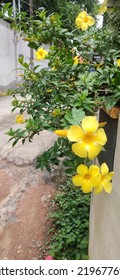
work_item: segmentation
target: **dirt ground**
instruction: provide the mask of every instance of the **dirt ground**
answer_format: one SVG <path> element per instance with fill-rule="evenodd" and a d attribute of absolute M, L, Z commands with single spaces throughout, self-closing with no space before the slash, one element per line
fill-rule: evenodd
<path fill-rule="evenodd" d="M 24 125 L 19 125 L 15 123 L 15 116 L 19 113 L 17 112 L 11 113 L 11 106 L 12 96 L 4 96 L 0 98 L 0 259 L 2 260 L 6 259 L 11 260 L 20 260 L 44 259 L 44 251 L 48 230 L 51 225 L 48 216 L 49 211 L 50 213 L 51 201 L 56 192 L 56 189 L 52 183 L 47 173 L 43 173 L 38 169 L 35 168 L 35 163 L 37 156 L 41 154 L 54 144 L 56 138 L 55 134 L 47 131 L 41 131 L 39 135 L 35 136 L 32 143 L 26 141 L 24 145 L 19 142 L 13 149 L 12 142 L 9 142 L 9 136 L 5 133 L 12 127 L 15 129 L 24 127 Z"/>
<path fill-rule="evenodd" d="M 56 188 L 51 184 L 46 184 L 44 180 L 40 171 L 35 170 L 33 166 L 21 167 L 17 167 L 13 165 L 9 164 L 5 165 L 5 161 L 0 161 L 0 197 L 1 201 L 0 208 L 1 215 L 0 232 L 0 260 L 8 259 L 21 260 L 44 259 L 44 253 L 45 243 L 47 239 L 47 234 L 51 224 L 48 215 L 51 209 L 51 202 L 56 192 Z"/>

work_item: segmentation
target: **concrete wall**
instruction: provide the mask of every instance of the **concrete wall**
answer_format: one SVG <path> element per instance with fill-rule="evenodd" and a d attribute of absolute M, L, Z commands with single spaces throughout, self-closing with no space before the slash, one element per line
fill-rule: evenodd
<path fill-rule="evenodd" d="M 16 68 L 15 51 L 14 34 L 10 29 L 9 24 L 1 20 L 0 21 L 0 91 L 5 90 L 3 89 L 10 87 L 14 87 L 16 83 L 16 72 L 12 72 L 14 71 L 12 70 Z"/>
<path fill-rule="evenodd" d="M 21 66 L 18 62 L 18 58 L 20 54 L 24 55 L 24 59 L 28 64 L 30 61 L 30 50 L 26 43 L 17 33 L 10 29 L 10 24 L 2 20 L 0 20 L 0 91 L 4 91 L 11 88 L 15 88 L 17 84 L 21 81 L 21 78 L 17 75 L 23 72 L 21 69 L 16 70 L 17 68 L 21 68 Z M 45 60 L 39 62 L 35 60 L 33 65 L 35 65 L 39 64 L 41 68 L 46 67 L 47 67 L 49 61 Z M 43 45 L 47 50 L 49 49 L 49 45 L 45 46 Z"/>
<path fill-rule="evenodd" d="M 17 57 L 18 58 L 20 53 L 22 53 L 25 57 L 25 59 L 28 63 L 29 59 L 29 54 L 30 52 L 28 46 L 27 48 L 27 43 L 23 41 L 20 37 L 20 36 L 10 29 L 10 24 L 2 20 L 0 20 L 0 91 L 2 91 L 7 90 L 7 89 L 16 87 L 16 83 L 18 82 L 18 74 L 16 70 L 16 68 L 20 66 L 17 61 Z"/>
<path fill-rule="evenodd" d="M 113 185 L 113 189 L 111 195 L 104 192 L 100 194 L 96 195 L 92 194 L 91 200 L 90 221 L 89 247 L 89 258 L 92 260 L 120 260 L 120 119 L 119 117 L 117 131 L 117 136 L 115 150 L 114 160 L 113 165 L 113 169 L 115 173 L 112 181 Z M 108 0 L 108 6 L 112 6 L 114 4 L 120 8 L 120 0 Z M 109 125 L 109 132 L 114 139 L 116 131 L 113 132 Z M 109 147 L 109 155 L 107 152 L 108 159 L 108 163 L 110 159 L 113 160 L 111 157 L 112 152 Z M 106 161 L 104 155 L 103 162 Z M 114 127 L 117 125 L 115 123 Z"/>
<path fill-rule="evenodd" d="M 113 190 L 111 194 L 108 194 L 104 192 L 98 195 L 92 195 L 91 200 L 90 223 L 90 232 L 89 249 L 89 253 L 90 259 L 99 260 L 99 259 L 106 260 L 120 260 L 120 118 L 118 122 L 118 127 L 116 145 L 114 163 L 114 168 L 113 168 L 115 173 L 113 179 Z"/>

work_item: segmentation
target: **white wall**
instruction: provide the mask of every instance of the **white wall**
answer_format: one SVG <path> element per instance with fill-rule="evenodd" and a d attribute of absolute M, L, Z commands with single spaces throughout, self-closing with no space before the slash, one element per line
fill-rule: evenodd
<path fill-rule="evenodd" d="M 10 24 L 2 20 L 0 20 L 0 91 L 4 91 L 11 88 L 15 88 L 17 84 L 21 81 L 21 77 L 17 75 L 22 73 L 24 72 L 20 69 L 16 70 L 17 68 L 21 68 L 21 66 L 18 62 L 18 58 L 20 54 L 24 55 L 24 59 L 28 64 L 30 61 L 30 50 L 28 46 L 26 45 L 29 44 L 25 41 L 17 34 L 12 30 L 10 28 Z M 34 65 L 35 65 L 39 64 L 41 69 L 42 68 L 47 67 L 49 61 L 45 60 L 39 62 L 34 59 Z M 47 51 L 49 48 L 48 44 L 47 46 L 43 45 Z"/>
<path fill-rule="evenodd" d="M 90 228 L 89 251 L 89 255 L 90 259 L 95 260 L 120 260 L 120 118 L 118 122 L 118 127 L 116 147 L 115 153 L 114 164 L 114 171 L 115 173 L 113 179 L 113 189 L 111 194 L 106 194 L 108 193 L 103 192 L 100 194 L 96 195 L 92 195 L 91 203 L 90 220 Z"/>
<path fill-rule="evenodd" d="M 6 89 L 9 85 L 12 87 L 14 87 L 16 83 L 16 72 L 13 71 L 13 69 L 15 69 L 16 64 L 15 53 L 14 34 L 15 33 L 11 31 L 8 23 L 7 23 L 2 20 L 0 20 L 0 90 L 4 90 L 5 87 Z"/>
<path fill-rule="evenodd" d="M 17 74 L 22 72 L 19 70 L 15 70 L 19 67 L 21 67 L 18 62 L 17 60 L 19 56 L 19 54 L 23 54 L 26 62 L 29 62 L 30 53 L 30 49 L 27 46 L 27 42 L 23 41 L 17 33 L 10 29 L 10 24 L 2 20 L 0 20 L 0 91 L 4 91 L 11 88 L 15 88 L 20 79 Z"/>

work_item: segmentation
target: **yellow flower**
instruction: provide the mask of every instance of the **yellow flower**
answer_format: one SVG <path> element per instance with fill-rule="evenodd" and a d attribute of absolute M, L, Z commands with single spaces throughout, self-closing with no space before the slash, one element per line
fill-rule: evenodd
<path fill-rule="evenodd" d="M 99 124 L 99 128 L 100 128 L 104 127 L 107 123 L 108 122 L 100 122 Z"/>
<path fill-rule="evenodd" d="M 19 115 L 17 115 L 16 118 L 16 122 L 17 124 L 21 124 L 25 122 L 24 116 L 21 114 Z"/>
<path fill-rule="evenodd" d="M 47 92 L 45 93 L 50 93 L 54 90 L 51 89 L 49 89 L 45 91 Z"/>
<path fill-rule="evenodd" d="M 76 18 L 75 23 L 78 29 L 81 29 L 83 31 L 87 30 L 89 26 L 91 26 L 95 24 L 95 19 L 92 17 L 88 15 L 86 11 L 81 11 L 83 12 L 80 12 Z"/>
<path fill-rule="evenodd" d="M 87 116 L 83 118 L 82 123 L 82 127 L 75 125 L 70 127 L 67 133 L 67 136 L 70 141 L 77 142 L 72 145 L 72 149 L 74 153 L 78 156 L 82 158 L 86 158 L 87 157 L 91 160 L 92 160 L 99 154 L 102 149 L 102 146 L 104 146 L 107 140 L 107 137 L 103 128 L 100 128 L 99 130 L 99 124 L 95 116 Z"/>
<path fill-rule="evenodd" d="M 103 191 L 103 188 L 107 193 L 111 193 L 112 189 L 112 183 L 110 181 L 112 180 L 114 173 L 113 171 L 109 173 L 109 169 L 106 163 L 103 163 L 100 168 L 101 172 L 101 176 L 100 183 L 99 185 L 95 187 L 94 192 L 96 194 L 97 194 Z"/>
<path fill-rule="evenodd" d="M 99 171 L 99 167 L 95 165 L 91 165 L 89 168 L 85 165 L 82 164 L 78 166 L 77 171 L 78 174 L 73 177 L 72 180 L 74 184 L 78 187 L 80 187 L 81 185 L 82 190 L 84 193 L 88 193 L 92 191 L 93 187 L 95 187 L 99 185 L 100 183 L 100 179 L 101 177 Z"/>
<path fill-rule="evenodd" d="M 100 10 L 99 8 L 98 14 L 101 15 L 101 14 L 106 12 L 107 10 L 107 6 L 105 5 L 101 5 Z"/>
<path fill-rule="evenodd" d="M 94 64 L 94 65 L 96 68 L 97 69 L 101 68 L 102 67 L 104 63 L 102 62 L 98 63 Z"/>
<path fill-rule="evenodd" d="M 120 67 L 120 59 L 117 59 L 117 66 Z"/>
<path fill-rule="evenodd" d="M 101 6 L 100 7 L 99 11 L 98 12 L 99 15 L 106 12 L 107 10 L 107 4 L 108 0 L 104 0 Z"/>
<path fill-rule="evenodd" d="M 23 77 L 25 75 L 23 74 L 18 74 L 18 76 Z"/>
<path fill-rule="evenodd" d="M 72 59 L 74 60 L 74 65 L 77 65 L 79 63 L 79 59 L 78 56 L 76 56 Z"/>
<path fill-rule="evenodd" d="M 64 130 L 55 130 L 54 133 L 59 136 L 63 137 L 67 137 L 67 133 L 69 131 L 66 129 Z"/>
<path fill-rule="evenodd" d="M 46 56 L 48 53 L 47 51 L 42 48 L 39 48 L 37 52 L 36 50 L 35 56 L 36 54 L 36 59 L 39 60 L 44 60 Z"/>
<path fill-rule="evenodd" d="M 79 62 L 79 64 L 83 64 L 84 62 L 84 60 L 82 56 L 76 56 L 72 59 L 74 60 L 74 65 L 77 65 Z"/>
<path fill-rule="evenodd" d="M 54 66 L 50 69 L 53 71 L 57 70 L 56 69 L 56 67 Z"/>

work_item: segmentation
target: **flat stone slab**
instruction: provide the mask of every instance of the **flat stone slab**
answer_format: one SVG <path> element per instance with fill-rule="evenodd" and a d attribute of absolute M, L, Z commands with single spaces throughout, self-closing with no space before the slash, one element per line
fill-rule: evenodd
<path fill-rule="evenodd" d="M 23 165 L 32 164 L 37 157 L 39 155 L 40 155 L 46 150 L 52 146 L 57 137 L 53 132 L 51 132 L 44 130 L 39 133 L 39 135 L 35 135 L 33 139 L 33 142 L 29 142 L 27 139 L 24 145 L 19 140 L 16 146 L 12 147 L 12 141 L 9 142 L 10 137 L 5 133 L 12 127 L 13 129 L 24 128 L 24 124 L 20 125 L 15 123 L 15 116 L 19 113 L 18 110 L 13 113 L 11 113 L 11 102 L 13 98 L 9 96 L 9 97 L 5 96 L 5 97 L 0 98 L 0 106 L 2 106 L 0 109 L 0 155 L 1 159 L 5 159 L 9 162 L 12 162 L 17 165 Z"/>
<path fill-rule="evenodd" d="M 17 165 L 26 165 L 34 163 L 35 159 L 40 155 L 54 144 L 54 142 L 57 138 L 54 133 L 50 132 L 44 130 L 40 132 L 39 136 L 37 135 L 34 137 L 33 142 L 30 142 L 26 141 L 23 146 L 22 143 L 19 147 L 15 147 L 11 149 L 13 150 L 9 152 L 6 157 L 5 157 L 8 162 L 12 162 Z M 4 153 L 2 157 L 3 159 L 4 157 Z M 6 149 L 2 150 L 5 152 Z"/>

